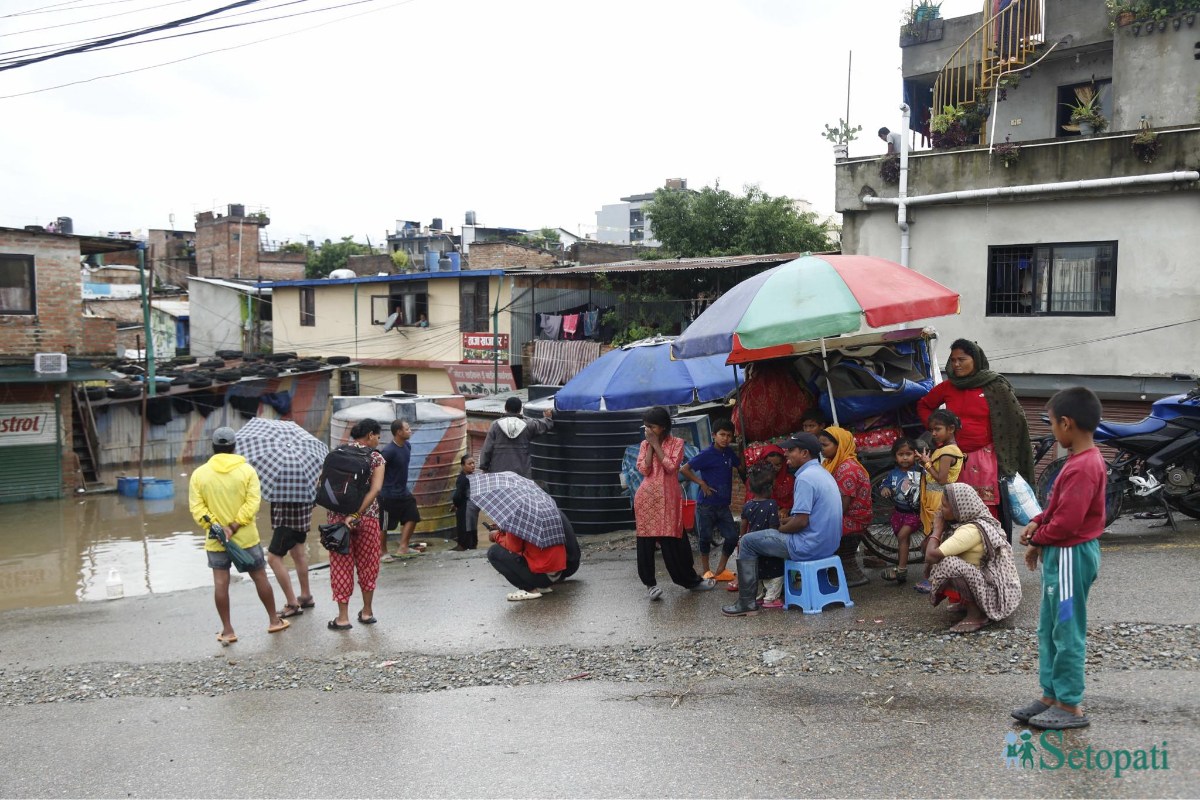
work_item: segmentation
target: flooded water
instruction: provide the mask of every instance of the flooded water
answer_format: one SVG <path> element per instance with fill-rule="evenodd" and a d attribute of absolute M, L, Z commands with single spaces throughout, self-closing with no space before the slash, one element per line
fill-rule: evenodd
<path fill-rule="evenodd" d="M 0 610 L 55 605 L 107 599 L 107 581 L 113 568 L 120 574 L 125 597 L 211 586 L 212 576 L 203 550 L 204 540 L 191 519 L 187 505 L 187 473 L 174 475 L 175 497 L 166 499 L 145 500 L 113 494 L 77 495 L 54 501 L 40 501 L 0 506 L 5 523 L 0 528 Z M 318 542 L 314 527 L 307 544 L 311 564 L 326 563 L 327 553 Z M 257 519 L 264 549 L 271 536 L 268 505 L 264 502 Z M 162 478 L 169 477 L 161 469 L 146 474 Z M 313 522 L 323 522 L 324 512 L 318 509 Z"/>

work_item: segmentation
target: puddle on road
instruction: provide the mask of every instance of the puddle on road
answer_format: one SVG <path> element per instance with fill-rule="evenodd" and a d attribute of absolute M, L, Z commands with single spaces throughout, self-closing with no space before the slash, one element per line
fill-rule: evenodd
<path fill-rule="evenodd" d="M 0 610 L 68 604 L 108 598 L 106 584 L 111 569 L 118 569 L 126 597 L 210 586 L 213 580 L 203 549 L 204 541 L 191 519 L 187 507 L 187 477 L 175 477 L 175 497 L 161 500 L 140 500 L 115 494 L 69 496 L 61 500 L 7 505 L 3 507 L 4 524 L 0 528 Z M 314 527 L 307 542 L 310 564 L 326 563 L 328 554 L 318 543 Z M 265 502 L 258 515 L 258 527 L 264 549 L 270 540 L 269 508 Z M 318 510 L 316 522 L 323 521 L 323 511 Z"/>

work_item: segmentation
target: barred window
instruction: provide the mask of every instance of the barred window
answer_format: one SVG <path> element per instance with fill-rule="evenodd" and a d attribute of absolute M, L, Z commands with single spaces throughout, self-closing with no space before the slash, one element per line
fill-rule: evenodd
<path fill-rule="evenodd" d="M 1115 310 L 1116 266 L 1116 242 L 1090 242 L 1041 245 L 1010 245 L 989 248 L 988 265 L 987 314 L 991 316 L 1086 315 L 1113 315 Z"/>

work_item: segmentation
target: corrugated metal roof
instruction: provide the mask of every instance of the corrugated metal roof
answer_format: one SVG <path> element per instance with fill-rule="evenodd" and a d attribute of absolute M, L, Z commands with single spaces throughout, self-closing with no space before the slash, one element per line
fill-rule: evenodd
<path fill-rule="evenodd" d="M 190 312 L 190 303 L 186 300 L 153 300 L 151 304 L 153 308 L 163 312 L 173 317 L 188 317 Z"/>
<path fill-rule="evenodd" d="M 767 264 L 775 265 L 787 262 L 799 257 L 800 253 L 752 255 L 654 260 L 633 260 L 591 265 L 583 265 L 543 269 L 531 268 L 516 270 L 509 270 L 508 274 L 527 274 L 548 275 L 682 270 L 731 268 Z"/>
<path fill-rule="evenodd" d="M 189 276 L 188 280 L 232 289 L 239 292 L 247 294 L 260 294 L 271 295 L 271 290 L 270 286 L 258 286 L 251 282 L 249 283 L 225 280 L 214 278 L 205 278 L 197 276 Z"/>
<path fill-rule="evenodd" d="M 504 270 L 493 269 L 489 270 L 470 270 L 403 273 L 379 276 L 361 276 L 356 278 L 340 279 L 331 278 L 271 281 L 264 281 L 263 286 L 270 288 L 298 287 L 384 283 L 395 282 L 448 279 L 456 279 L 462 277 L 475 277 L 499 275 L 505 274 Z"/>

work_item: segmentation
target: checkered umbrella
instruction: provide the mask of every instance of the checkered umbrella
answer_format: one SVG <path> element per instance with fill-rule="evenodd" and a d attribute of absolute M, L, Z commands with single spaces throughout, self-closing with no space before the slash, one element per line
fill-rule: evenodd
<path fill-rule="evenodd" d="M 316 484 L 328 451 L 328 446 L 293 422 L 253 418 L 236 432 L 236 452 L 244 457 L 259 474 L 263 499 L 276 503 L 312 503 L 315 499 Z"/>
<path fill-rule="evenodd" d="M 564 544 L 566 539 L 559 511 L 552 498 L 533 481 L 511 472 L 477 473 L 470 476 L 471 491 L 470 500 L 488 513 L 499 527 L 540 548 Z"/>

